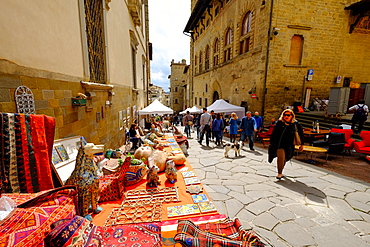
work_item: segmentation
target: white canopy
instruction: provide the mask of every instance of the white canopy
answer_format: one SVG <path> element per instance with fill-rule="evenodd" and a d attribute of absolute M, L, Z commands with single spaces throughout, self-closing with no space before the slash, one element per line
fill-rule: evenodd
<path fill-rule="evenodd" d="M 173 114 L 173 110 L 170 108 L 164 105 L 156 99 L 152 102 L 152 103 L 143 109 L 138 111 L 140 116 L 141 115 L 156 114 L 160 115 L 167 114 Z"/>
<path fill-rule="evenodd" d="M 180 114 L 186 114 L 187 111 L 189 111 L 189 113 L 202 113 L 202 110 L 196 107 L 196 106 L 192 106 L 194 107 L 188 108 L 185 110 L 180 112 Z"/>
<path fill-rule="evenodd" d="M 202 113 L 203 112 L 202 109 L 200 109 L 195 106 L 194 106 L 188 110 L 190 111 L 188 112 L 193 113 Z"/>
<path fill-rule="evenodd" d="M 207 107 L 207 111 L 209 112 L 213 110 L 216 113 L 222 113 L 229 114 L 234 112 L 239 116 L 237 117 L 241 118 L 245 116 L 245 108 L 243 107 L 233 105 L 229 103 L 222 99 L 218 99 L 220 100 L 216 100 L 214 103 Z"/>

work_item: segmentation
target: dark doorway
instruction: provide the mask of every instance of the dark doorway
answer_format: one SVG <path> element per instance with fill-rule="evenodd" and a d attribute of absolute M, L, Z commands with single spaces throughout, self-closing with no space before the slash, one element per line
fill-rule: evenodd
<path fill-rule="evenodd" d="M 217 91 L 214 91 L 213 96 L 213 102 L 214 102 L 219 99 L 219 95 Z"/>

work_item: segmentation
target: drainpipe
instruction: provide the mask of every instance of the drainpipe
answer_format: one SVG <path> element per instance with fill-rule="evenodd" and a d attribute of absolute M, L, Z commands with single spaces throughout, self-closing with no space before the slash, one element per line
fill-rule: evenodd
<path fill-rule="evenodd" d="M 269 53 L 271 40 L 272 24 L 272 18 L 273 12 L 274 0 L 271 0 L 270 12 L 270 16 L 268 32 L 268 38 L 267 45 L 266 56 L 265 69 L 263 86 L 264 90 L 263 95 L 262 93 L 263 98 L 262 103 L 263 101 L 262 110 L 262 116 L 266 115 L 265 114 L 266 95 L 267 91 L 266 85 L 267 85 L 268 66 L 269 64 Z"/>

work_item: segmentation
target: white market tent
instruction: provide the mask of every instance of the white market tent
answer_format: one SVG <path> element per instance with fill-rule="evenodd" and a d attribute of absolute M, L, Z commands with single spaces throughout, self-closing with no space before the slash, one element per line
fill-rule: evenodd
<path fill-rule="evenodd" d="M 194 106 L 188 110 L 190 111 L 188 112 L 193 113 L 202 113 L 203 112 L 202 109 L 200 109 L 195 106 Z"/>
<path fill-rule="evenodd" d="M 157 114 L 160 115 L 169 114 L 173 114 L 173 110 L 170 108 L 164 105 L 156 99 L 149 105 L 143 109 L 138 111 L 140 116 L 141 115 Z"/>
<path fill-rule="evenodd" d="M 240 119 L 245 116 L 245 108 L 243 107 L 233 105 L 229 103 L 222 99 L 219 99 L 209 106 L 207 108 L 208 113 L 212 111 L 212 110 L 216 113 L 221 113 L 230 114 L 234 112 L 237 114 L 239 119 Z"/>
<path fill-rule="evenodd" d="M 180 114 L 186 114 L 187 111 L 189 111 L 189 112 L 194 114 L 195 113 L 202 113 L 203 111 L 195 106 L 193 106 L 193 107 L 185 109 L 185 110 L 180 112 Z"/>

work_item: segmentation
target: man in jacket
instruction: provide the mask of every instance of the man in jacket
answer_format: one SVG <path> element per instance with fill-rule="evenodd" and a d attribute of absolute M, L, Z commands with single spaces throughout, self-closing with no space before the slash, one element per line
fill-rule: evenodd
<path fill-rule="evenodd" d="M 206 134 L 206 145 L 209 146 L 209 141 L 211 133 L 211 129 L 212 117 L 207 111 L 207 108 L 203 108 L 203 113 L 200 118 L 200 140 L 197 142 L 201 145 L 204 137 L 204 134 Z"/>
<path fill-rule="evenodd" d="M 249 110 L 247 113 L 246 111 L 246 116 L 242 118 L 242 120 L 239 127 L 241 130 L 242 131 L 241 136 L 241 140 L 243 143 L 244 145 L 244 141 L 245 141 L 247 137 L 249 141 L 249 146 L 250 150 L 254 151 L 254 134 L 257 130 L 257 125 L 255 119 L 251 116 L 251 112 Z"/>

